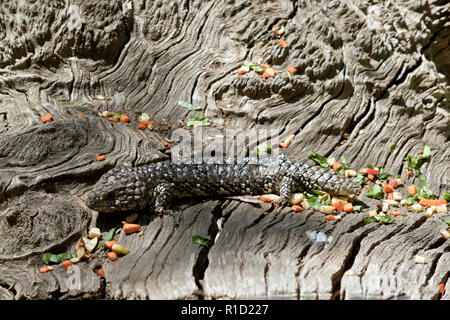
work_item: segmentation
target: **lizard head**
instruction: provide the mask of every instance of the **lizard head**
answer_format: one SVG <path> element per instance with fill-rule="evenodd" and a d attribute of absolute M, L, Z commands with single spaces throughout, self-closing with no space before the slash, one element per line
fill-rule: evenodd
<path fill-rule="evenodd" d="M 86 205 L 90 208 L 96 211 L 110 213 L 123 211 L 138 210 L 145 209 L 147 196 L 147 190 L 145 181 L 141 176 L 137 174 L 136 170 L 132 168 L 120 167 L 116 167 L 105 174 L 96 182 L 86 201 Z"/>

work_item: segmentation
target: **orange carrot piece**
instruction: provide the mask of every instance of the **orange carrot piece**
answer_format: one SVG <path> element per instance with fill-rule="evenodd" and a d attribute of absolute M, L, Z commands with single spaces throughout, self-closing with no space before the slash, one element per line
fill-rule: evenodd
<path fill-rule="evenodd" d="M 63 268 L 66 270 L 68 270 L 68 268 L 72 266 L 72 262 L 69 260 L 64 260 L 62 263 Z"/>
<path fill-rule="evenodd" d="M 344 209 L 344 205 L 342 201 L 340 200 L 338 200 L 336 201 L 332 203 L 331 202 L 331 206 L 333 206 L 335 210 L 335 211 L 340 212 L 342 212 Z"/>
<path fill-rule="evenodd" d="M 271 203 L 273 200 L 267 197 L 261 196 L 260 195 L 259 199 L 264 202 Z"/>
<path fill-rule="evenodd" d="M 368 177 L 367 175 L 368 179 L 373 180 L 375 176 L 371 174 L 368 174 Z"/>
<path fill-rule="evenodd" d="M 97 274 L 101 276 L 103 278 L 105 278 L 105 275 L 103 269 L 102 268 L 98 270 Z"/>
<path fill-rule="evenodd" d="M 409 186 L 407 189 L 408 194 L 416 194 L 417 190 L 417 186 L 415 185 L 411 185 L 413 186 Z"/>
<path fill-rule="evenodd" d="M 138 224 L 134 224 L 126 223 L 123 225 L 123 229 L 126 235 L 136 232 L 142 227 Z"/>
<path fill-rule="evenodd" d="M 114 122 L 119 122 L 119 119 L 111 117 L 107 117 L 107 120 Z"/>
<path fill-rule="evenodd" d="M 294 205 L 291 207 L 292 211 L 296 212 L 300 212 L 304 210 L 303 209 L 301 206 L 297 205 Z"/>
<path fill-rule="evenodd" d="M 53 117 L 52 114 L 47 114 L 41 118 L 42 122 L 45 123 L 51 120 L 52 120 Z"/>
<path fill-rule="evenodd" d="M 281 142 L 283 143 L 279 143 L 280 148 L 286 148 L 289 146 L 287 145 L 289 144 L 285 143 Z"/>
<path fill-rule="evenodd" d="M 335 162 L 334 164 L 333 162 L 332 168 L 335 172 L 336 171 L 343 166 L 341 165 L 343 164 L 341 164 L 337 162 Z"/>
<path fill-rule="evenodd" d="M 413 173 L 411 170 L 407 169 L 406 170 L 406 174 L 408 178 L 411 177 L 412 177 Z"/>
<path fill-rule="evenodd" d="M 91 256 L 91 254 L 84 254 L 83 257 L 83 259 L 89 259 Z"/>
<path fill-rule="evenodd" d="M 84 118 L 84 114 L 82 113 L 78 115 L 78 118 L 83 119 Z"/>
<path fill-rule="evenodd" d="M 275 70 L 270 67 L 269 67 L 267 68 L 266 68 L 262 76 L 263 78 L 274 77 L 275 77 L 276 73 Z"/>
<path fill-rule="evenodd" d="M 142 124 L 146 126 L 150 125 L 151 123 L 153 126 L 153 121 L 141 121 L 140 124 Z"/>
<path fill-rule="evenodd" d="M 385 199 L 389 200 L 393 200 L 394 199 L 393 196 L 393 192 L 389 192 L 388 194 L 387 192 L 387 198 Z"/>
<path fill-rule="evenodd" d="M 346 203 L 348 204 L 345 204 L 343 208 L 345 212 L 349 213 L 354 211 L 353 206 L 351 203 Z"/>
<path fill-rule="evenodd" d="M 143 130 L 145 130 L 147 127 L 147 125 L 142 123 L 139 123 L 138 128 L 138 129 Z"/>
<path fill-rule="evenodd" d="M 326 218 L 327 221 L 331 221 L 335 220 L 335 217 L 332 215 L 328 215 Z"/>
<path fill-rule="evenodd" d="M 241 70 L 238 70 L 237 75 L 241 75 L 247 73 L 247 71 L 243 69 L 239 69 Z"/>
<path fill-rule="evenodd" d="M 103 155 L 101 155 L 96 158 L 97 161 L 101 161 L 105 160 L 105 156 Z"/>
<path fill-rule="evenodd" d="M 49 271 L 48 267 L 46 266 L 39 269 L 40 274 L 41 273 L 45 273 Z"/>
<path fill-rule="evenodd" d="M 444 199 L 435 200 L 423 198 L 422 197 L 418 203 L 424 206 L 438 206 L 442 205 L 447 204 L 447 201 Z"/>
<path fill-rule="evenodd" d="M 166 149 L 169 145 L 169 143 L 167 142 L 163 142 L 163 145 Z"/>
<path fill-rule="evenodd" d="M 396 216 L 400 215 L 401 213 L 397 211 L 393 211 L 392 210 L 391 215 Z"/>
<path fill-rule="evenodd" d="M 114 240 L 109 240 L 111 241 L 105 241 L 104 243 L 106 248 L 111 249 L 113 248 L 111 247 L 115 244 L 118 244 L 118 242 Z"/>
<path fill-rule="evenodd" d="M 110 261 L 115 261 L 117 258 L 118 257 L 116 253 L 111 251 L 112 252 L 108 252 L 107 255 Z"/>
<path fill-rule="evenodd" d="M 392 193 L 394 190 L 393 186 L 389 184 L 384 184 L 383 187 L 384 187 L 384 191 L 387 193 Z"/>
<path fill-rule="evenodd" d="M 440 293 L 443 294 L 444 294 L 445 290 L 445 285 L 444 283 L 440 283 L 438 287 Z"/>
<path fill-rule="evenodd" d="M 123 114 L 120 116 L 120 121 L 128 123 L 126 122 L 129 122 L 129 117 L 127 115 Z"/>
<path fill-rule="evenodd" d="M 284 39 L 282 37 L 279 41 L 280 44 L 282 48 L 286 48 L 287 46 L 287 45 Z"/>
<path fill-rule="evenodd" d="M 298 71 L 297 70 L 294 66 L 290 65 L 288 65 L 288 72 L 292 74 L 294 74 Z"/>

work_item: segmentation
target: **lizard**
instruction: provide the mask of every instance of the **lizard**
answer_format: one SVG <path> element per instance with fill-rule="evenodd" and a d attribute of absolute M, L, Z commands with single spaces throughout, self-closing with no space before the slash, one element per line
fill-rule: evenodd
<path fill-rule="evenodd" d="M 355 199 L 360 193 L 362 189 L 360 185 L 328 168 L 324 168 L 317 165 L 310 165 L 301 161 L 292 161 L 284 154 L 275 157 L 233 159 L 235 158 L 226 158 L 222 161 L 215 161 L 201 163 L 187 162 L 175 162 L 168 160 L 158 162 L 144 166 L 136 167 L 117 166 L 106 173 L 96 182 L 86 201 L 87 206 L 96 211 L 108 213 L 136 210 L 142 210 L 149 206 L 153 205 L 156 213 L 162 214 L 170 212 L 170 204 L 178 198 L 193 197 L 197 196 L 202 197 L 245 195 L 279 194 L 280 198 L 277 204 L 283 207 L 289 205 L 290 199 L 293 193 L 314 190 L 321 190 L 333 195 L 344 195 Z"/>

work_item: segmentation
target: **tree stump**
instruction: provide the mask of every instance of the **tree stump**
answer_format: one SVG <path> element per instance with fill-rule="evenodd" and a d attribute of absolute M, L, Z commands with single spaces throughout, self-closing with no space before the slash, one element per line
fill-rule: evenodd
<path fill-rule="evenodd" d="M 107 0 L 92 1 L 51 1 L 44 5 L 30 0 L 0 4 L 0 299 L 92 298 L 141 299 L 450 299 L 450 242 L 444 240 L 438 231 L 447 225 L 437 217 L 426 218 L 422 212 L 397 216 L 393 225 L 364 224 L 367 212 L 377 201 L 365 198 L 368 208 L 359 213 L 345 215 L 341 221 L 327 222 L 321 212 L 299 212 L 225 199 L 194 199 L 176 202 L 171 216 L 140 215 L 143 234 L 119 235 L 115 238 L 131 252 L 111 263 L 103 250 L 96 251 L 91 259 L 77 263 L 67 271 L 57 264 L 52 272 L 40 273 L 43 253 L 74 252 L 76 241 L 95 225 L 105 232 L 122 220 L 125 215 L 107 215 L 90 210 L 84 202 L 94 183 L 108 170 L 120 164 L 138 166 L 169 158 L 171 149 L 164 146 L 175 129 L 187 128 L 187 118 L 204 114 L 219 133 L 228 128 L 247 130 L 272 129 L 281 140 L 294 133 L 294 141 L 283 151 L 293 160 L 305 160 L 309 150 L 338 159 L 344 155 L 353 169 L 372 164 L 382 166 L 394 176 L 401 176 L 408 184 L 419 183 L 417 177 L 406 177 L 404 157 L 421 153 L 425 144 L 432 148 L 432 159 L 420 168 L 434 194 L 441 197 L 449 189 L 450 157 L 449 83 L 450 75 L 450 3 L 437 0 L 376 3 L 371 1 L 182 1 Z M 277 75 L 265 78 L 253 71 L 238 76 L 237 72 L 244 61 L 271 65 Z M 122 112 L 130 116 L 130 122 L 112 122 L 101 116 L 104 111 Z M 137 115 L 148 112 L 155 129 L 138 130 Z M 212 236 L 209 248 L 192 242 L 193 235 Z M 181 99 L 204 109 L 193 112 L 177 105 Z M 414 255 L 425 256 L 427 264 L 414 264 Z M 43 123 L 41 117 L 52 113 L 52 121 Z M 437 289 L 441 282 L 448 288 L 444 293 Z M 103 268 L 106 278 L 99 277 L 97 269 Z M 295 67 L 295 74 L 288 73 L 288 65 Z M 105 161 L 95 161 L 98 155 L 105 155 Z"/>

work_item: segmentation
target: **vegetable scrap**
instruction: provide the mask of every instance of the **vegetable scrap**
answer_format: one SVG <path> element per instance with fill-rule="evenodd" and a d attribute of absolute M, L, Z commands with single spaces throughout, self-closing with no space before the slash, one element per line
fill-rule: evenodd
<path fill-rule="evenodd" d="M 105 276 L 104 272 L 102 268 L 100 268 L 97 273 L 99 275 L 103 278 L 105 278 Z"/>
<path fill-rule="evenodd" d="M 111 250 L 113 245 L 116 244 L 118 244 L 118 242 L 114 240 L 109 240 L 111 241 L 105 241 L 104 244 L 106 248 Z"/>
<path fill-rule="evenodd" d="M 118 255 L 114 252 L 111 251 L 107 253 L 107 257 L 108 257 L 110 261 L 115 261 L 118 257 Z"/>
<path fill-rule="evenodd" d="M 66 270 L 67 270 L 72 266 L 72 262 L 70 260 L 66 260 L 61 263 L 63 268 Z"/>
<path fill-rule="evenodd" d="M 66 260 L 69 260 L 76 257 L 76 255 L 72 253 L 65 253 L 59 254 L 45 253 L 42 257 L 43 262 L 47 265 L 50 263 L 54 263 L 57 264 L 61 263 Z"/>
<path fill-rule="evenodd" d="M 364 219 L 364 223 L 367 224 L 369 224 L 373 222 L 376 222 L 380 224 L 390 224 L 394 222 L 394 220 L 392 217 L 384 215 L 375 215 L 368 218 Z"/>
<path fill-rule="evenodd" d="M 53 118 L 52 114 L 48 114 L 44 115 L 41 119 L 42 122 L 45 123 L 53 120 Z"/>
<path fill-rule="evenodd" d="M 264 71 L 263 75 L 261 76 L 265 79 L 271 77 L 275 77 L 276 73 L 274 69 L 270 67 L 267 67 Z"/>
<path fill-rule="evenodd" d="M 163 142 L 163 145 L 166 149 L 169 145 L 169 143 L 167 142 Z"/>
<path fill-rule="evenodd" d="M 99 161 L 104 161 L 105 160 L 105 156 L 103 155 L 101 155 L 97 157 L 96 160 Z"/>
<path fill-rule="evenodd" d="M 112 251 L 118 255 L 125 255 L 129 253 L 129 249 L 122 245 L 118 244 L 114 244 L 112 247 Z"/>
<path fill-rule="evenodd" d="M 112 122 L 119 122 L 119 119 L 112 117 L 107 117 L 107 121 L 108 120 Z"/>
<path fill-rule="evenodd" d="M 120 121 L 127 123 L 129 122 L 129 117 L 126 115 L 125 114 L 121 114 L 120 117 Z"/>
<path fill-rule="evenodd" d="M 280 45 L 282 48 L 286 48 L 287 46 L 287 45 L 284 39 L 282 38 L 280 38 L 279 41 Z"/>
<path fill-rule="evenodd" d="M 194 111 L 201 110 L 204 108 L 197 106 L 195 106 L 188 102 L 180 100 L 179 102 L 178 100 L 178 104 L 183 107 L 189 110 L 190 111 Z"/>
<path fill-rule="evenodd" d="M 250 152 L 250 156 L 253 157 L 258 157 L 263 154 L 266 153 L 266 154 L 270 154 L 272 150 L 272 147 L 270 143 L 268 141 L 257 146 Z"/>
<path fill-rule="evenodd" d="M 192 242 L 203 246 L 207 248 L 209 247 L 209 246 L 208 242 L 211 241 L 211 236 L 204 236 L 194 235 L 192 238 Z"/>
<path fill-rule="evenodd" d="M 249 61 L 245 61 L 242 65 L 242 67 L 247 68 L 248 68 L 249 71 L 252 70 L 256 72 L 257 73 L 262 73 L 264 70 L 264 68 L 259 64 L 254 63 Z M 245 68 L 244 70 L 246 70 Z"/>
<path fill-rule="evenodd" d="M 445 292 L 445 285 L 444 283 L 440 283 L 438 287 L 439 292 L 442 294 L 446 293 Z"/>
<path fill-rule="evenodd" d="M 290 65 L 288 65 L 288 72 L 293 75 L 297 72 L 297 70 L 294 66 Z"/>
<path fill-rule="evenodd" d="M 187 126 L 191 126 L 195 128 L 198 127 L 203 127 L 211 125 L 208 119 L 208 118 L 202 115 L 200 115 L 195 117 L 187 119 Z"/>
<path fill-rule="evenodd" d="M 140 230 L 141 226 L 138 224 L 124 223 L 123 225 L 123 229 L 125 233 L 127 235 L 135 232 L 139 230 Z"/>

